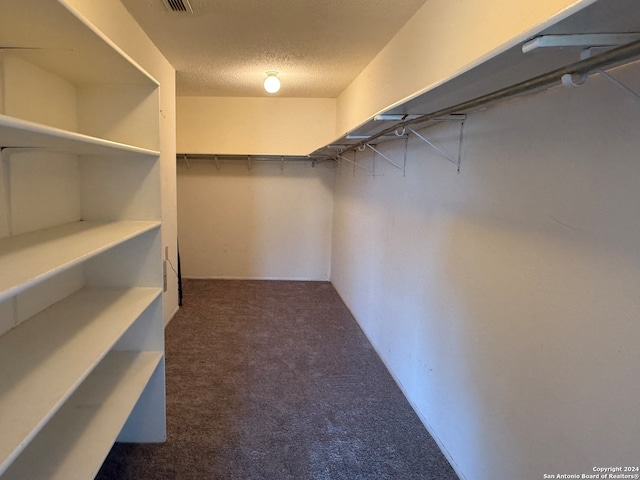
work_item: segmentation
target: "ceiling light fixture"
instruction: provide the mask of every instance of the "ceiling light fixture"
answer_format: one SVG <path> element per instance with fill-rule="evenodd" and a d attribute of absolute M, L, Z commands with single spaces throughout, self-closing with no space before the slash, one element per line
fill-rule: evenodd
<path fill-rule="evenodd" d="M 269 93 L 275 93 L 279 91 L 281 85 L 280 81 L 277 76 L 279 72 L 273 71 L 266 72 L 267 77 L 264 81 L 264 89 Z"/>

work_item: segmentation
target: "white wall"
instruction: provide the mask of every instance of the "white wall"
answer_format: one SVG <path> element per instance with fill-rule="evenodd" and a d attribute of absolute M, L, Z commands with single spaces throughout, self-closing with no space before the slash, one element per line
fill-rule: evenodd
<path fill-rule="evenodd" d="M 178 153 L 252 154 L 273 155 L 307 155 L 320 146 L 330 142 L 334 139 L 336 111 L 336 100 L 328 98 L 304 98 L 192 97 L 177 97 L 177 125 Z"/>
<path fill-rule="evenodd" d="M 251 171 L 245 162 L 222 162 L 219 172 L 214 162 L 191 160 L 189 169 L 181 162 L 178 168 L 178 199 L 179 231 L 182 272 L 185 277 L 208 278 L 233 278 L 329 280 L 330 263 L 333 171 L 330 164 L 318 164 L 314 169 L 309 162 L 296 163 L 286 160 L 284 170 L 279 163 L 253 162 Z M 259 155 L 305 155 L 332 139 L 335 129 L 335 99 L 178 97 L 177 139 L 179 152 L 191 153 Z"/>
<path fill-rule="evenodd" d="M 514 100 L 469 116 L 465 129 L 461 173 L 412 135 L 409 141 L 406 178 L 378 156 L 375 177 L 345 164 L 336 176 L 331 280 L 427 425 L 451 458 L 462 479 L 540 479 L 545 474 L 589 474 L 594 467 L 637 465 L 639 456 L 640 407 L 640 300 L 640 221 L 639 102 L 596 76 L 580 89 L 554 89 L 539 95 Z M 457 147 L 458 126 L 448 125 L 422 131 L 432 139 L 454 151 Z M 624 69 L 624 76 L 640 92 L 640 66 Z M 387 153 L 402 160 L 403 142 L 398 141 L 381 146 Z M 371 153 L 359 153 L 359 162 L 371 162 Z"/>
<path fill-rule="evenodd" d="M 178 198 L 179 232 L 182 272 L 185 277 L 320 280 L 329 280 L 331 239 L 333 168 L 330 163 L 317 164 L 314 168 L 310 162 L 285 162 L 283 169 L 280 162 L 254 162 L 250 171 L 246 162 L 221 162 L 219 172 L 214 162 L 191 160 L 188 167 L 183 161 L 178 165 Z"/>
<path fill-rule="evenodd" d="M 160 82 L 160 139 L 162 194 L 162 245 L 169 248 L 169 259 L 173 265 L 177 265 L 177 254 L 176 243 L 177 235 L 176 178 L 175 158 L 176 152 L 176 126 L 175 71 L 119 1 L 64 0 L 91 22 L 135 61 Z M 163 297 L 165 324 L 169 321 L 178 308 L 178 299 L 177 276 L 168 275 L 168 288 Z"/>
<path fill-rule="evenodd" d="M 186 97 L 178 97 L 177 140 L 180 153 L 236 154 L 305 155 L 331 142 L 344 133 L 390 105 L 434 87 L 499 52 L 594 0 L 542 0 L 535 2 L 501 2 L 500 8 L 496 8 L 496 0 L 467 0 L 456 2 L 444 0 L 429 0 L 342 94 L 337 99 Z M 185 276 L 261 278 L 324 278 L 330 264 L 320 265 L 320 259 L 313 259 L 304 272 L 301 268 L 299 238 L 327 239 L 325 243 L 314 248 L 313 252 L 326 252 L 330 247 L 329 236 L 318 237 L 313 228 L 292 236 L 278 234 L 278 229 L 299 230 L 298 214 L 293 214 L 271 227 L 269 233 L 254 235 L 257 225 L 245 220 L 241 227 L 225 216 L 214 222 L 197 209 L 190 209 L 197 199 L 202 199 L 252 204 L 255 186 L 232 191 L 232 196 L 216 198 L 214 192 L 231 190 L 229 180 L 224 176 L 219 178 L 200 171 L 199 167 L 186 175 L 178 194 L 180 229 L 181 246 Z M 238 236 L 251 239 L 251 248 L 239 245 L 232 255 L 222 255 L 220 250 L 207 254 L 203 251 L 211 245 L 225 245 Z M 305 191 L 310 209 L 324 216 L 323 206 L 327 204 L 325 189 Z M 294 176 L 269 194 L 287 195 L 305 185 Z M 278 202 L 260 205 L 273 210 L 267 217 L 277 215 Z M 298 252 L 293 256 L 277 253 L 288 250 Z M 473 41 L 461 41 L 460 32 Z M 284 240 L 294 242 L 288 245 L 280 244 Z M 258 254 L 264 254 L 268 259 L 261 260 Z"/>

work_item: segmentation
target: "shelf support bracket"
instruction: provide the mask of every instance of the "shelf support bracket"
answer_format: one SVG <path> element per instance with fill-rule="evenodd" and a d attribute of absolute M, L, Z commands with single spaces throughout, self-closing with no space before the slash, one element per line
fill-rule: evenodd
<path fill-rule="evenodd" d="M 408 148 L 408 136 L 406 136 L 404 142 L 403 171 L 403 177 L 407 176 L 406 175 L 407 156 Z"/>
<path fill-rule="evenodd" d="M 190 170 L 190 165 L 188 157 L 185 153 L 183 157 L 183 158 L 187 167 L 188 170 Z"/>
<path fill-rule="evenodd" d="M 539 48 L 579 47 L 594 47 L 605 48 L 622 46 L 640 40 L 640 33 L 606 33 L 602 34 L 567 34 L 543 35 L 536 37 L 522 45 L 522 52 L 527 53 Z"/>
<path fill-rule="evenodd" d="M 640 100 L 640 95 L 632 89 L 601 68 L 596 68 L 593 72 L 600 74 L 611 83 L 618 87 L 638 100 Z M 569 87 L 575 87 L 583 85 L 588 79 L 591 72 L 577 76 L 570 74 L 563 75 L 562 80 L 563 85 Z M 589 59 L 592 55 L 592 51 L 594 47 L 590 47 L 583 50 L 580 55 L 580 59 L 583 60 Z"/>
<path fill-rule="evenodd" d="M 457 168 L 457 173 L 460 173 L 461 163 L 462 152 L 464 136 L 464 131 L 465 119 L 462 119 L 460 125 L 459 140 L 458 147 Z"/>
<path fill-rule="evenodd" d="M 522 45 L 522 53 L 527 53 L 539 48 L 543 48 L 582 47 L 583 49 L 580 55 L 580 60 L 585 60 L 591 57 L 593 49 L 598 48 L 610 48 L 623 46 L 640 40 L 640 32 L 632 33 L 579 34 L 549 35 L 538 36 Z M 563 75 L 562 80 L 563 85 L 569 87 L 575 87 L 583 85 L 589 77 L 589 72 L 578 76 L 570 74 Z M 599 67 L 593 71 L 598 73 L 615 85 L 640 100 L 640 95 Z"/>
<path fill-rule="evenodd" d="M 339 153 L 336 157 L 336 159 L 338 159 L 343 160 L 353 165 L 366 171 L 372 175 L 374 175 L 374 171 L 373 170 L 363 166 L 347 158 L 340 154 Z"/>
<path fill-rule="evenodd" d="M 367 143 L 366 146 L 376 153 L 381 156 L 391 164 L 398 169 L 404 172 L 405 169 L 401 166 L 393 161 L 393 160 L 383 153 L 381 152 L 370 144 Z"/>
<path fill-rule="evenodd" d="M 594 70 L 612 83 L 617 86 L 624 91 L 628 93 L 634 97 L 638 100 L 640 100 L 640 95 L 629 87 L 611 75 L 607 72 L 601 69 Z"/>
<path fill-rule="evenodd" d="M 217 171 L 220 171 L 220 167 L 219 160 L 217 155 L 215 155 L 214 158 Z"/>
<path fill-rule="evenodd" d="M 437 145 L 429 140 L 412 128 L 409 127 L 409 130 L 420 139 L 434 149 L 438 153 L 452 163 L 457 166 L 457 172 L 460 173 L 461 161 L 461 156 L 463 140 L 464 124 L 464 119 L 460 119 L 460 129 L 458 151 L 457 156 L 455 156 L 443 148 Z"/>

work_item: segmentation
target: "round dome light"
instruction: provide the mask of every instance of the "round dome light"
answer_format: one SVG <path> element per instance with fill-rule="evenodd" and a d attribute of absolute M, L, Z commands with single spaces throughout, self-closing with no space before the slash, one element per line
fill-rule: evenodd
<path fill-rule="evenodd" d="M 281 85 L 280 81 L 277 77 L 278 73 L 276 72 L 267 72 L 267 77 L 264 81 L 264 87 L 267 93 L 275 93 L 279 91 Z"/>

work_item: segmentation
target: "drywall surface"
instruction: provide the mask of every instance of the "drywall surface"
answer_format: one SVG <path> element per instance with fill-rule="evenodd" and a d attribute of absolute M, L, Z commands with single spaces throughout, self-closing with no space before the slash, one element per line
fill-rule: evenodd
<path fill-rule="evenodd" d="M 162 208 L 162 245 L 169 248 L 169 260 L 173 265 L 177 265 L 177 250 L 176 245 L 177 231 L 176 182 L 175 156 L 176 152 L 176 122 L 175 71 L 130 15 L 121 3 L 116 1 L 98 2 L 91 0 L 65 0 L 65 2 L 77 10 L 136 62 L 160 82 L 160 133 Z M 178 297 L 177 276 L 169 274 L 167 290 L 163 297 L 165 324 L 178 309 Z"/>
<path fill-rule="evenodd" d="M 640 174 L 638 124 L 640 120 L 640 101 L 595 75 L 583 87 L 572 89 L 555 88 L 539 95 L 520 98 L 469 116 L 465 126 L 461 172 L 413 135 L 408 140 L 406 175 L 378 156 L 375 160 L 375 177 L 346 163 L 336 171 L 331 280 L 436 439 L 440 442 L 462 478 L 470 480 L 562 478 L 545 475 L 594 474 L 594 467 L 637 466 L 640 452 L 640 348 L 640 302 L 637 289 L 640 284 Z M 421 130 L 430 140 L 457 153 L 459 128 L 456 123 Z M 640 92 L 640 65 L 614 73 Z M 380 149 L 398 162 L 403 162 L 404 140 L 381 144 Z M 358 152 L 357 163 L 372 169 L 372 154 Z"/>
<path fill-rule="evenodd" d="M 335 130 L 336 100 L 325 98 L 282 98 L 206 97 L 178 97 L 177 102 L 178 117 L 177 124 L 178 152 L 187 153 L 298 155 L 306 155 L 333 140 Z"/>
<path fill-rule="evenodd" d="M 3 92 L 12 91 L 11 95 L 4 94 L 4 114 L 72 131 L 78 131 L 76 92 L 75 88 L 71 83 L 24 60 L 16 57 L 6 57 L 4 61 L 4 87 Z M 44 104 L 52 106 L 49 108 L 41 108 Z"/>
<path fill-rule="evenodd" d="M 355 128 L 377 113 L 420 93 L 429 90 L 466 71 L 565 17 L 596 0 L 547 0 L 529 1 L 463 0 L 428 0 L 374 59 L 339 96 L 337 106 L 336 138 Z"/>
<path fill-rule="evenodd" d="M 221 162 L 219 171 L 213 161 L 189 161 L 189 168 L 182 160 L 178 165 L 178 193 L 179 235 L 182 272 L 185 277 L 214 278 L 329 280 L 331 236 L 333 167 L 329 162 L 312 167 L 310 162 L 285 162 L 284 167 L 278 162 L 253 162 L 250 170 L 247 162 Z"/>

